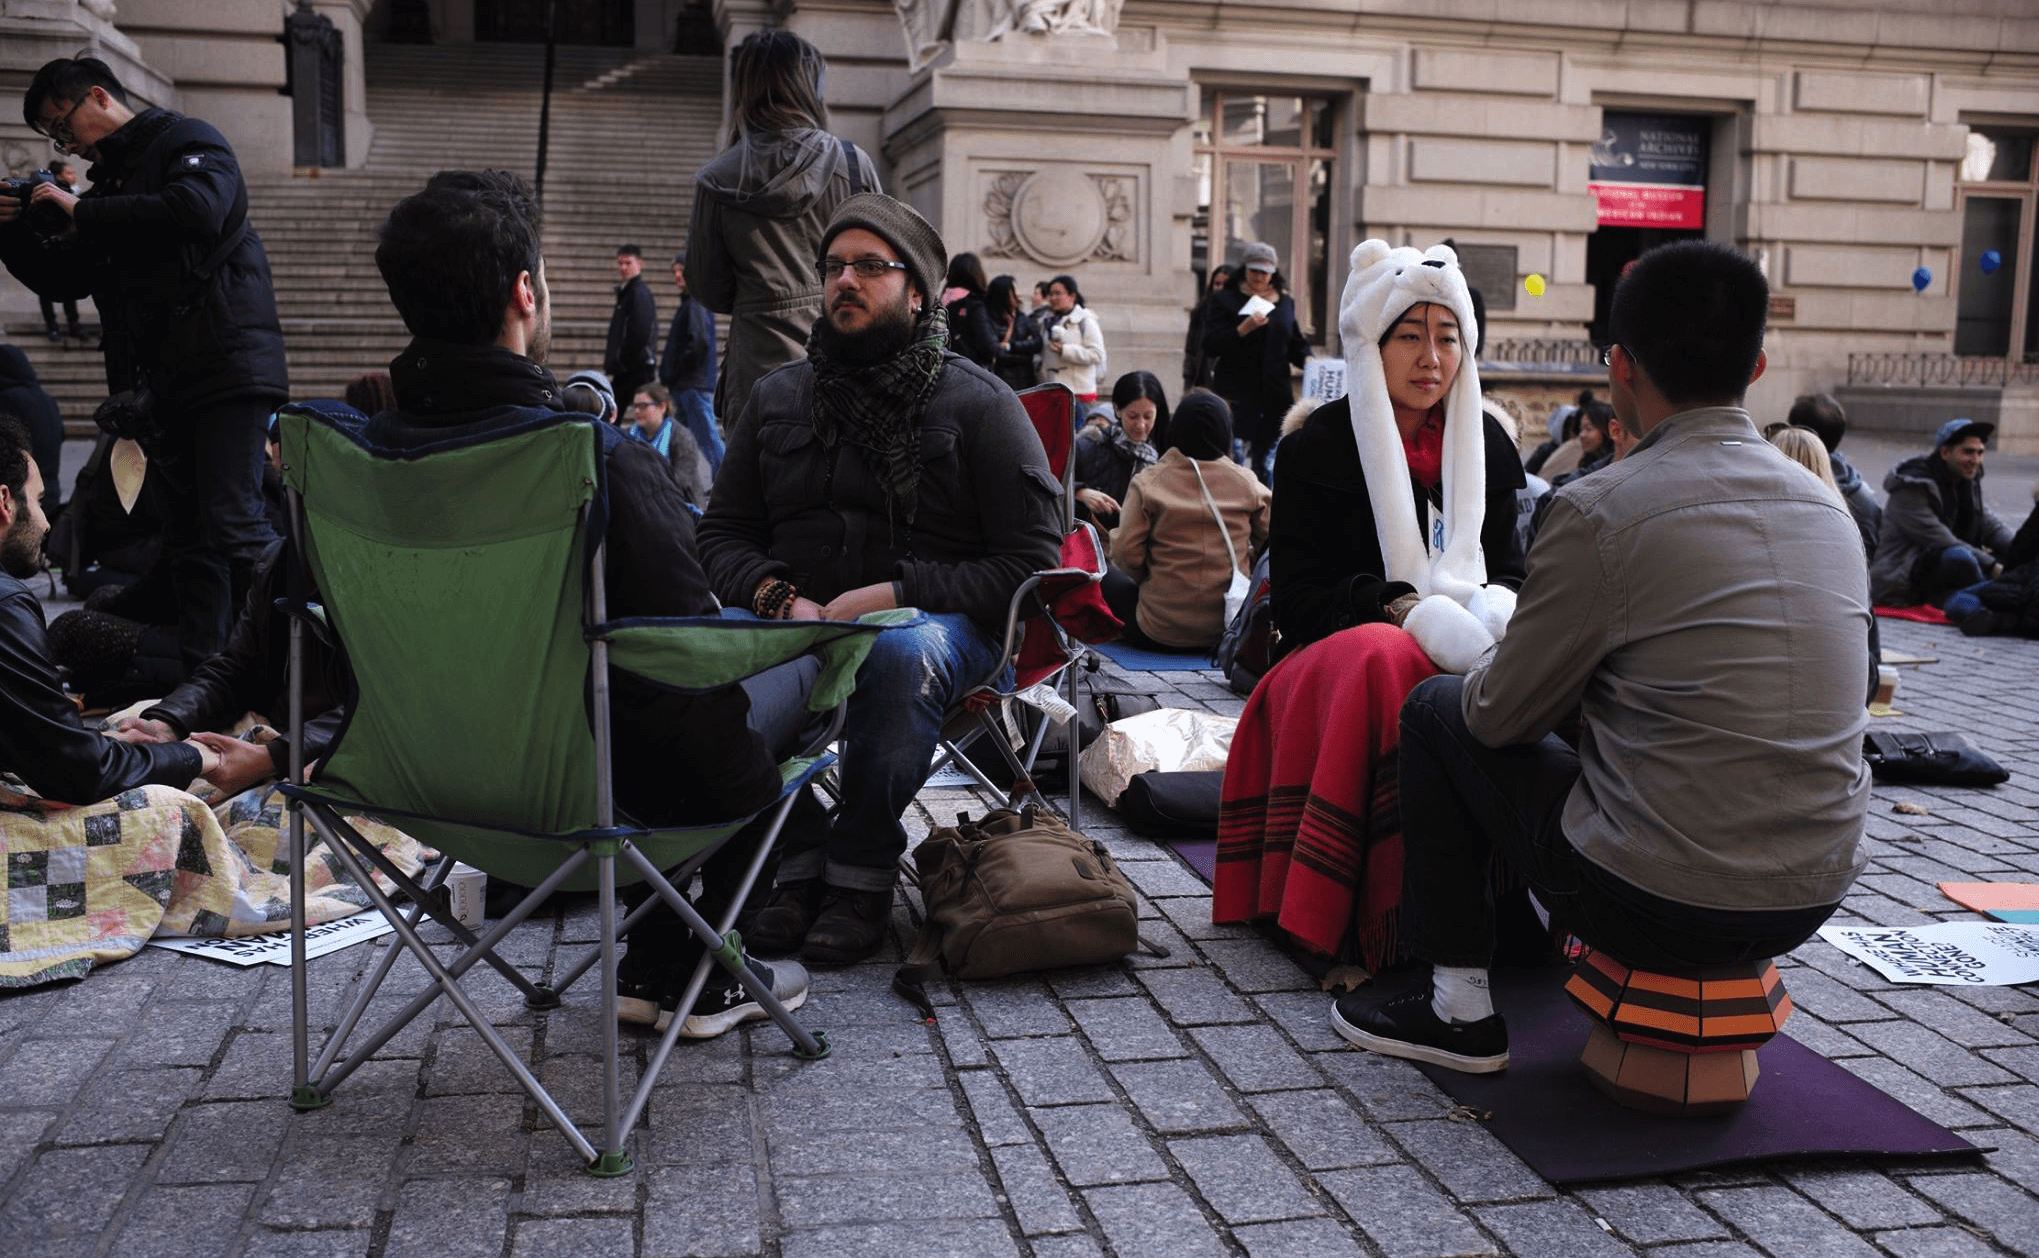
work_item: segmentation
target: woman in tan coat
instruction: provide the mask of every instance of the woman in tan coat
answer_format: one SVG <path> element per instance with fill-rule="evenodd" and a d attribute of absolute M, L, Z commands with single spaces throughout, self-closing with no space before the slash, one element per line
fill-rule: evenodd
<path fill-rule="evenodd" d="M 1249 472 L 1230 460 L 1232 437 L 1229 408 L 1219 396 L 1199 389 L 1184 398 L 1171 417 L 1170 450 L 1155 464 L 1137 474 L 1129 486 L 1111 549 L 1112 568 L 1102 587 L 1108 603 L 1127 627 L 1124 638 L 1135 645 L 1206 650 L 1215 645 L 1224 628 L 1224 598 L 1234 570 L 1246 573 L 1268 533 L 1270 491 Z"/>

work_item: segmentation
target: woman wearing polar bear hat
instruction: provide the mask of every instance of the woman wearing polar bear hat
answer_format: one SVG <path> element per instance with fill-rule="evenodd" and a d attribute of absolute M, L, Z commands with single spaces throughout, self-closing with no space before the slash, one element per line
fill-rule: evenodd
<path fill-rule="evenodd" d="M 1410 688 L 1436 671 L 1463 673 L 1503 636 L 1526 565 L 1513 527 L 1523 475 L 1513 441 L 1482 409 L 1473 352 L 1479 334 L 1470 293 L 1450 247 L 1417 250 L 1370 239 L 1355 248 L 1339 308 L 1349 394 L 1295 421 L 1277 457 L 1269 548 L 1274 616 L 1286 657 L 1261 680 L 1242 715 L 1226 771 L 1213 914 L 1217 922 L 1271 918 L 1307 948 L 1375 970 L 1392 958 L 1402 850 L 1393 801 L 1397 715 Z"/>

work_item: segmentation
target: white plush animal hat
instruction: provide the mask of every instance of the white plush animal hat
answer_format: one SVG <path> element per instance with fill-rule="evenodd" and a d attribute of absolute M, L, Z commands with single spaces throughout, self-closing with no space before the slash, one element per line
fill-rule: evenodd
<path fill-rule="evenodd" d="M 1350 415 L 1389 580 L 1410 583 L 1421 596 L 1441 594 L 1466 607 L 1487 579 L 1479 538 L 1485 511 L 1485 449 L 1480 389 L 1474 350 L 1479 335 L 1468 288 L 1452 248 L 1440 245 L 1423 252 L 1371 238 L 1352 249 L 1350 274 L 1340 299 L 1339 328 L 1345 349 Z M 1462 355 L 1458 372 L 1446 396 L 1442 467 L 1444 544 L 1441 554 L 1430 554 L 1410 492 L 1408 466 L 1388 395 L 1378 342 L 1411 306 L 1426 302 L 1446 306 L 1458 321 Z"/>

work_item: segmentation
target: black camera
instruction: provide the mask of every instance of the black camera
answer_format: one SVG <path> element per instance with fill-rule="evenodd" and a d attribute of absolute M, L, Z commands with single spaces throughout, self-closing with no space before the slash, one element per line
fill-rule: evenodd
<path fill-rule="evenodd" d="M 24 176 L 0 178 L 0 194 L 17 200 L 23 208 L 22 219 L 30 230 L 40 236 L 48 237 L 62 234 L 70 225 L 68 217 L 59 207 L 46 203 L 38 204 L 31 201 L 34 188 L 42 183 L 63 187 L 50 171 L 38 169 Z"/>

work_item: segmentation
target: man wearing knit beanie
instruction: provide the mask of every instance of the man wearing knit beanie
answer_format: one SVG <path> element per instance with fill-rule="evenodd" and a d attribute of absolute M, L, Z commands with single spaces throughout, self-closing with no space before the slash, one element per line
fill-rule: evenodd
<path fill-rule="evenodd" d="M 940 235 L 910 206 L 867 192 L 842 202 L 825 232 L 816 266 L 823 285 L 823 312 L 810 333 L 807 357 L 756 380 L 734 429 L 700 534 L 703 563 L 722 602 L 769 619 L 850 619 L 875 610 L 906 606 L 924 613 L 918 624 L 882 632 L 857 677 L 844 728 L 840 807 L 832 819 L 805 793 L 788 819 L 777 886 L 745 939 L 762 956 L 797 953 L 815 964 L 847 964 L 872 955 L 886 940 L 898 859 L 908 840 L 899 819 L 926 779 L 945 713 L 970 689 L 998 671 L 1004 619 L 1013 593 L 1032 571 L 1053 566 L 1059 556 L 1058 485 L 1019 401 L 998 378 L 947 350 L 947 317 L 936 297 L 948 260 Z"/>

